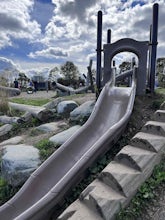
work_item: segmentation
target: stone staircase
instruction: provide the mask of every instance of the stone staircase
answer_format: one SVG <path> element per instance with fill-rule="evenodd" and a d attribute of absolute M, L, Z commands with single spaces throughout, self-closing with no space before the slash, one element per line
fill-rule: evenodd
<path fill-rule="evenodd" d="M 154 120 L 146 123 L 140 132 L 135 135 L 130 142 L 130 145 L 125 146 L 116 156 L 112 162 L 110 162 L 100 174 L 98 178 L 91 183 L 81 194 L 79 198 L 66 209 L 58 218 L 58 220 L 113 220 L 121 208 L 125 208 L 129 203 L 132 198 L 136 193 L 138 189 L 141 185 L 152 173 L 154 166 L 160 162 L 162 155 L 165 151 L 165 105 L 163 105 L 162 109 L 155 112 L 154 116 Z"/>

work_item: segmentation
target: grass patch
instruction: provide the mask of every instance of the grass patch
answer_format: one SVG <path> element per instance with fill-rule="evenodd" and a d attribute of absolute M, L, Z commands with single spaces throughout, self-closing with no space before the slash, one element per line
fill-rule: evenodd
<path fill-rule="evenodd" d="M 120 211 L 116 219 L 119 220 L 133 220 L 140 216 L 143 210 L 152 200 L 154 198 L 157 196 L 158 196 L 155 191 L 161 184 L 165 183 L 165 156 L 164 156 L 160 164 L 156 166 L 155 167 L 151 176 L 146 182 L 142 184 L 142 185 L 139 189 L 136 195 L 131 201 L 130 205 L 127 208 Z"/>
<path fill-rule="evenodd" d="M 28 135 L 32 136 L 36 136 L 44 133 L 44 132 L 39 130 L 35 128 L 33 128 L 30 132 L 30 134 Z"/>
<path fill-rule="evenodd" d="M 10 116 L 16 117 L 20 117 L 25 114 L 25 111 L 19 111 L 21 110 L 11 108 L 10 111 Z"/>
<path fill-rule="evenodd" d="M 39 149 L 40 153 L 41 160 L 43 161 L 47 159 L 55 150 L 56 148 L 57 150 L 57 146 L 52 142 L 47 139 L 44 139 L 40 141 L 34 146 Z"/>
<path fill-rule="evenodd" d="M 12 100 L 11 101 L 15 103 L 22 104 L 30 105 L 37 106 L 41 106 L 49 102 L 50 101 L 52 100 L 50 99 L 32 99 L 18 98 L 12 98 Z"/>
<path fill-rule="evenodd" d="M 3 204 L 16 194 L 16 193 L 19 189 L 21 187 L 13 187 L 6 182 L 1 176 L 0 179 L 0 205 L 1 205 Z"/>
<path fill-rule="evenodd" d="M 165 96 L 165 88 L 158 88 L 154 91 L 158 94 L 160 94 Z"/>

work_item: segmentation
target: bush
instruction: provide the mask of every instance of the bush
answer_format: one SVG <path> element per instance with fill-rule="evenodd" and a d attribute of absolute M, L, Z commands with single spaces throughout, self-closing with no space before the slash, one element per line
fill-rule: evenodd
<path fill-rule="evenodd" d="M 56 149 L 56 145 L 52 142 L 47 139 L 44 139 L 40 141 L 34 146 L 38 148 L 40 152 L 40 156 L 42 161 L 46 160 L 55 150 Z"/>
<path fill-rule="evenodd" d="M 165 88 L 165 75 L 163 74 L 159 74 L 158 77 L 158 83 L 160 87 Z"/>

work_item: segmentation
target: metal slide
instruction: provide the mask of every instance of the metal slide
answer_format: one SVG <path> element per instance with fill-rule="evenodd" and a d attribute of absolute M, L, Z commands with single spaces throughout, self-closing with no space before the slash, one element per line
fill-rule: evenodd
<path fill-rule="evenodd" d="M 133 81 L 132 86 L 123 88 L 121 87 L 115 87 L 112 82 L 107 83 L 103 89 L 95 105 L 93 112 L 87 122 L 67 141 L 38 168 L 30 177 L 23 186 L 18 193 L 0 208 L 0 220 L 42 220 L 49 219 L 50 213 L 63 197 L 70 188 L 81 179 L 85 171 L 99 155 L 105 153 L 120 136 L 127 123 L 132 112 L 136 90 L 135 80 Z"/>

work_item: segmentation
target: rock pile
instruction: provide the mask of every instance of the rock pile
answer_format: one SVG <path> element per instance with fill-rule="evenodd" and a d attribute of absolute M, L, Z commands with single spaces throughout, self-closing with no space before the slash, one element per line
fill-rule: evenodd
<path fill-rule="evenodd" d="M 49 140 L 59 146 L 61 145 L 81 127 L 80 125 L 86 121 L 90 115 L 92 111 L 94 106 L 94 102 L 92 101 L 87 102 L 79 106 L 77 103 L 71 100 L 65 101 L 60 98 L 58 98 L 41 107 L 32 106 L 13 103 L 9 103 L 12 108 L 25 112 L 23 116 L 19 117 L 10 117 L 6 115 L 0 116 L 0 120 L 1 124 L 0 129 L 0 138 L 5 140 L 0 143 L 1 155 L 1 175 L 10 185 L 15 186 L 21 185 L 40 164 L 41 163 L 40 158 L 39 151 L 35 147 L 30 144 L 24 144 L 24 139 L 28 140 L 28 138 L 30 142 L 30 137 L 20 136 L 16 136 L 9 139 L 5 138 L 11 133 L 14 128 L 14 124 L 24 123 L 28 123 L 32 118 L 36 118 L 40 120 L 41 125 L 32 129 L 37 130 L 43 133 L 48 133 L 51 135 Z M 66 122 L 73 121 L 71 122 L 77 125 L 71 126 Z M 62 119 L 59 121 L 59 117 Z"/>

